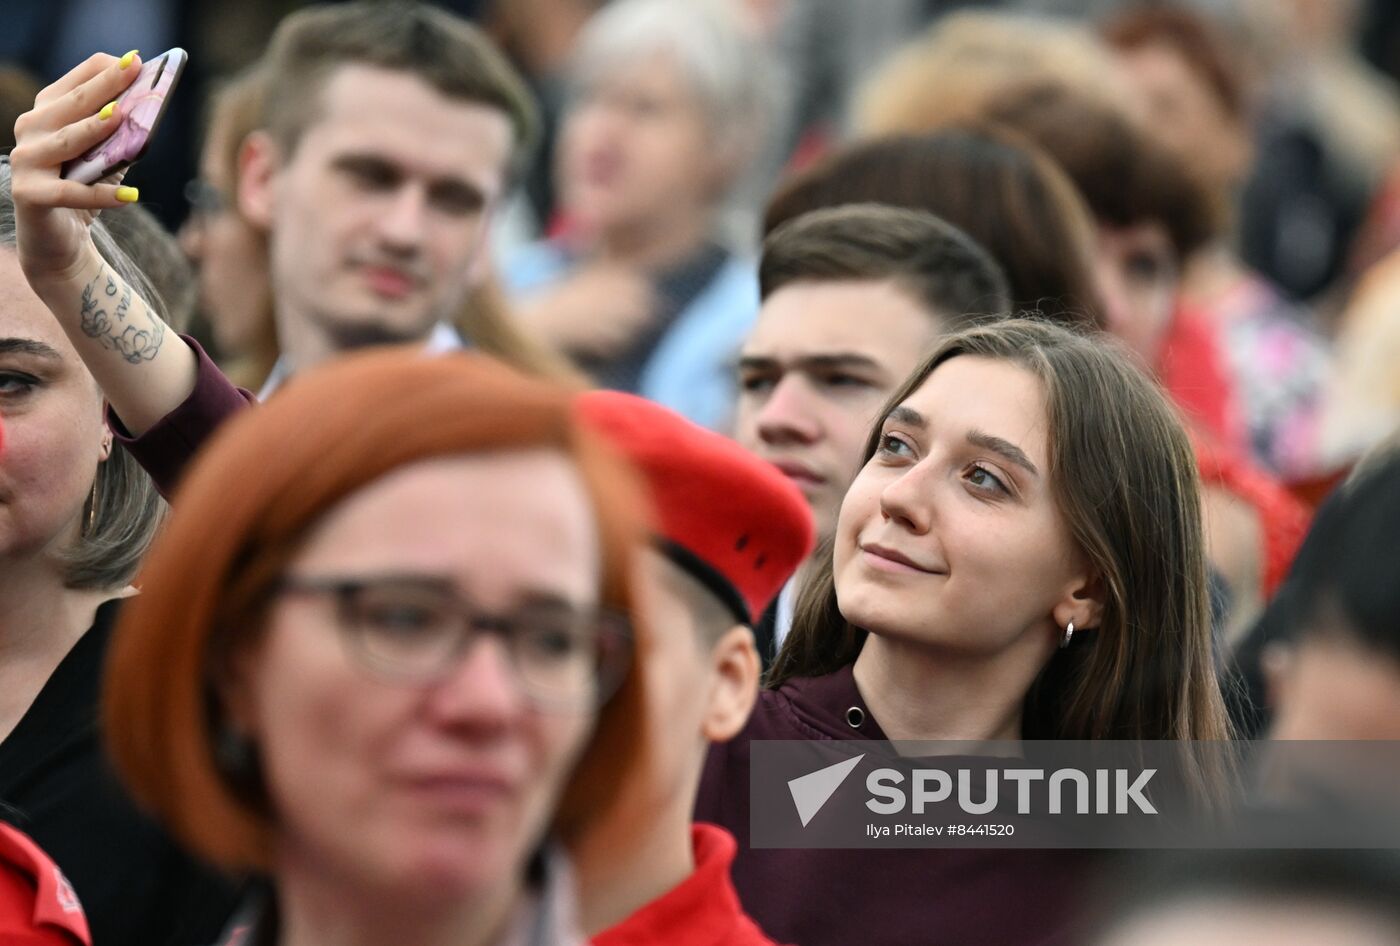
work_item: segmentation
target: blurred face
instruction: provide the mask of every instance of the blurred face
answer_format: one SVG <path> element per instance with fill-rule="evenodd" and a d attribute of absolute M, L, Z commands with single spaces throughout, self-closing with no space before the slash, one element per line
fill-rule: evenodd
<path fill-rule="evenodd" d="M 1271 738 L 1282 740 L 1400 740 L 1400 661 L 1356 642 L 1345 632 L 1306 637 L 1271 676 L 1271 700 L 1276 708 Z"/>
<path fill-rule="evenodd" d="M 718 174 L 711 129 L 699 102 L 671 57 L 658 54 L 618 68 L 584 90 L 564 119 L 560 148 L 560 185 L 564 204 L 584 233 L 601 234 L 634 228 L 653 228 L 683 213 L 700 213 L 717 195 Z"/>
<path fill-rule="evenodd" d="M 1189 903 L 1132 921 L 1099 942 L 1096 946 L 1313 946 L 1324 943 L 1330 946 L 1388 946 L 1397 942 L 1394 925 L 1360 911 L 1327 904 L 1301 904 L 1270 901 L 1255 903 L 1243 902 Z"/>
<path fill-rule="evenodd" d="M 1115 228 L 1101 224 L 1098 233 L 1095 273 L 1099 289 L 1105 304 L 1109 330 L 1129 345 L 1142 359 L 1149 370 L 1157 367 L 1175 307 L 1179 276 L 1175 253 L 1166 229 L 1155 223 L 1144 223 L 1127 228 Z"/>
<path fill-rule="evenodd" d="M 937 340 L 941 322 L 890 280 L 841 282 L 797 282 L 781 287 L 764 302 L 756 326 L 741 350 L 736 438 L 743 446 L 778 467 L 801 488 L 812 507 L 819 536 L 830 535 L 846 488 L 857 471 L 865 441 L 884 401 L 913 370 Z"/>
<path fill-rule="evenodd" d="M 334 71 L 319 91 L 319 118 L 304 130 L 291 156 L 280 156 L 265 137 L 243 171 L 241 201 L 252 219 L 270 229 L 274 287 L 280 319 L 309 320 L 339 348 L 424 337 L 436 322 L 451 320 L 470 285 L 473 261 L 482 245 L 489 214 L 503 192 L 513 133 L 507 115 L 492 107 L 448 98 L 414 75 L 367 66 L 347 65 Z"/>
<path fill-rule="evenodd" d="M 228 142 L 226 129 L 213 128 L 200 157 L 200 181 L 191 212 L 179 235 L 182 247 L 198 268 L 201 312 L 209 319 L 220 352 L 235 357 L 249 354 L 271 331 L 271 302 L 266 234 L 235 209 L 233 199 L 237 184 L 226 172 L 225 156 L 236 143 Z"/>
<path fill-rule="evenodd" d="M 1045 402 L 1039 380 L 1011 363 L 958 355 L 937 368 L 919 389 L 884 420 L 879 450 L 857 475 L 842 504 L 835 537 L 834 576 L 841 611 L 849 621 L 873 633 L 984 654 L 996 654 L 1021 643 L 1048 656 L 1060 632 L 1051 610 L 1084 583 L 1082 563 L 1051 493 Z"/>
<path fill-rule="evenodd" d="M 55 319 L 28 286 L 12 248 L 0 247 L 0 415 L 4 428 L 4 443 L 0 450 L 0 572 L 7 561 L 55 555 L 67 549 L 78 539 L 86 506 L 98 465 L 109 454 L 111 439 L 103 421 L 101 393 Z"/>
<path fill-rule="evenodd" d="M 363 889 L 414 898 L 467 897 L 519 883 L 524 862 L 541 838 L 561 790 L 592 728 L 592 708 L 546 710 L 527 696 L 522 676 L 499 636 L 479 634 L 439 678 L 426 682 L 393 680 L 368 672 L 363 657 L 347 646 L 345 620 L 333 596 L 283 594 L 274 603 L 266 630 L 238 667 L 231 698 L 232 712 L 258 746 L 282 835 L 282 860 L 325 876 L 346 878 Z M 347 498 L 320 522 L 287 572 L 298 581 L 398 575 L 444 583 L 479 612 L 507 619 L 542 609 L 582 614 L 597 608 L 601 569 L 598 534 L 581 480 L 564 456 L 538 449 L 425 461 L 398 470 Z M 384 606 L 372 612 L 394 647 L 411 647 L 415 626 L 412 608 Z"/>
<path fill-rule="evenodd" d="M 693 792 L 707 742 L 703 733 L 703 721 L 708 707 L 714 667 L 701 643 L 701 630 L 695 626 L 694 615 L 676 589 L 670 573 L 675 567 L 658 552 L 648 549 L 641 553 L 637 589 L 639 607 L 653 633 L 646 661 L 642 665 L 648 702 L 647 720 L 655 727 L 650 743 L 652 769 L 656 776 L 650 785 L 666 800 Z"/>
<path fill-rule="evenodd" d="M 1130 51 L 1120 51 L 1118 55 L 1131 92 L 1136 94 L 1147 127 L 1206 181 L 1218 187 L 1232 188 L 1242 182 L 1250 160 L 1249 130 L 1227 112 L 1223 104 L 1204 79 L 1168 44 L 1149 44 Z"/>

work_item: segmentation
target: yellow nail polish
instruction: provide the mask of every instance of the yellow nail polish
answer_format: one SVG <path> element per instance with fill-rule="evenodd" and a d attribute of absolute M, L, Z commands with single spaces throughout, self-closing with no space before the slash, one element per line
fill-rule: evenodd
<path fill-rule="evenodd" d="M 134 62 L 139 50 L 133 49 L 124 54 L 119 61 L 119 68 L 125 70 Z"/>
<path fill-rule="evenodd" d="M 99 112 L 97 117 L 101 120 L 108 120 L 113 114 L 117 103 L 113 101 L 106 104 Z"/>
<path fill-rule="evenodd" d="M 116 191 L 115 195 L 118 201 L 126 203 L 136 203 L 139 197 L 139 192 L 138 188 L 130 186 L 119 186 Z"/>

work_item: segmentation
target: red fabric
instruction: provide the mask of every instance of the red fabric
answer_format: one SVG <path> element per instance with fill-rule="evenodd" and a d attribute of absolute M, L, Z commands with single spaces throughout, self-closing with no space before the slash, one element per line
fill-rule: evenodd
<path fill-rule="evenodd" d="M 1204 318 L 1187 307 L 1180 307 L 1164 342 L 1159 374 L 1163 387 L 1188 419 L 1202 482 L 1223 488 L 1249 504 L 1258 516 L 1263 537 L 1263 595 L 1270 598 L 1284 579 L 1311 520 L 1307 506 L 1248 459 L 1248 433 L 1214 332 Z"/>
<path fill-rule="evenodd" d="M 579 396 L 577 406 L 581 420 L 620 450 L 644 474 L 650 488 L 662 537 L 684 549 L 726 580 L 746 603 L 750 623 L 758 618 L 813 547 L 814 527 L 810 509 L 801 491 L 775 468 L 746 451 L 735 442 L 696 425 L 672 411 L 634 395 L 607 391 L 591 391 Z"/>
<path fill-rule="evenodd" d="M 1208 433 L 1211 439 L 1246 456 L 1249 448 L 1248 430 L 1218 343 L 1216 334 L 1202 316 L 1185 307 L 1179 307 L 1164 339 L 1158 374 L 1164 388 L 1193 424 Z"/>
<path fill-rule="evenodd" d="M 694 824 L 691 833 L 696 867 L 694 872 L 677 887 L 638 910 L 624 921 L 594 937 L 592 946 L 755 946 L 774 946 L 774 941 L 768 938 L 742 909 L 732 882 L 730 872 L 737 848 L 734 838 L 722 828 L 707 824 Z"/>
<path fill-rule="evenodd" d="M 90 946 L 91 942 L 88 926 L 75 892 L 57 866 L 27 836 L 4 824 L 0 824 L 0 943 L 4 946 Z"/>
<path fill-rule="evenodd" d="M 1266 599 L 1273 595 L 1285 578 L 1310 524 L 1312 511 L 1281 484 L 1237 453 L 1213 443 L 1203 435 L 1193 432 L 1192 436 L 1202 483 L 1223 488 L 1249 504 L 1258 515 L 1263 539 L 1263 593 Z"/>

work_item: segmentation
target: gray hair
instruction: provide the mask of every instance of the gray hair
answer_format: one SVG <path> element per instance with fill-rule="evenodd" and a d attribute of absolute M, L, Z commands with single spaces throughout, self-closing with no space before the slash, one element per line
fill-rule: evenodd
<path fill-rule="evenodd" d="M 698 99 L 717 146 L 732 157 L 731 179 L 738 177 L 762 148 L 764 135 L 775 123 L 782 109 L 778 82 L 768 54 L 745 29 L 736 11 L 723 0 L 615 0 L 590 18 L 580 35 L 571 66 L 573 94 L 582 93 L 619 68 L 658 54 L 671 56 Z"/>
<path fill-rule="evenodd" d="M 120 444 L 114 444 L 110 458 L 96 468 L 92 496 L 85 510 L 83 532 L 77 544 L 63 553 L 66 586 L 73 589 L 100 590 L 122 587 L 132 580 L 159 528 L 166 508 L 149 476 Z M 99 255 L 157 312 L 160 297 L 119 240 L 98 219 L 90 228 Z M 17 232 L 8 159 L 0 161 L 0 246 L 15 248 Z M 158 230 L 165 240 L 173 239 L 166 232 Z M 136 208 L 125 208 L 115 213 L 127 213 Z"/>

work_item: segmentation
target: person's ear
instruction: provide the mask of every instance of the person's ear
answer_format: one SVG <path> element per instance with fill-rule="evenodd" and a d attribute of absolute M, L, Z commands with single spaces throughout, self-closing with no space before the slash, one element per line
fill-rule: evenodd
<path fill-rule="evenodd" d="M 761 667 L 752 632 L 746 625 L 734 625 L 721 636 L 710 652 L 711 685 L 709 698 L 702 724 L 702 733 L 708 742 L 722 743 L 732 739 L 743 729 L 756 702 Z"/>
<path fill-rule="evenodd" d="M 112 455 L 114 443 L 114 436 L 106 422 L 108 403 L 104 398 L 101 405 L 101 415 L 102 419 L 99 449 L 99 462 L 106 462 Z"/>
<path fill-rule="evenodd" d="M 1061 601 L 1054 607 L 1053 618 L 1061 633 L 1072 620 L 1076 630 L 1096 629 L 1101 625 L 1106 601 L 1106 584 L 1101 577 L 1093 572 L 1076 577 L 1068 587 Z"/>
<path fill-rule="evenodd" d="M 281 164 L 280 149 L 267 132 L 260 130 L 249 133 L 238 149 L 238 176 L 237 199 L 239 212 L 254 225 L 263 229 L 271 229 L 275 201 L 275 179 Z"/>

